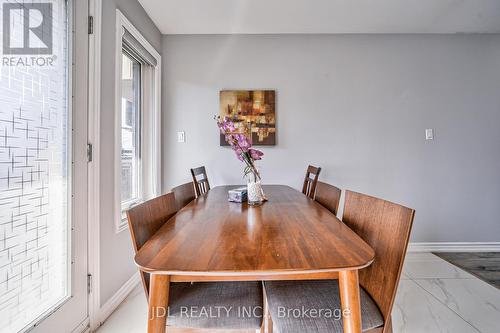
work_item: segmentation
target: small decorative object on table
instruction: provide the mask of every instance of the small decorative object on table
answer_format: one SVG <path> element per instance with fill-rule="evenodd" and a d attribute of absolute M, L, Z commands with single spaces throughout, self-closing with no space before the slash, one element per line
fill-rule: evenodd
<path fill-rule="evenodd" d="M 261 160 L 263 153 L 260 151 L 253 148 L 251 139 L 244 134 L 240 133 L 234 133 L 235 129 L 235 124 L 227 117 L 222 118 L 219 116 L 216 117 L 217 124 L 226 141 L 231 147 L 235 153 L 237 158 L 246 164 L 244 171 L 244 175 L 247 179 L 247 196 L 249 205 L 259 205 L 266 201 L 267 199 L 264 194 L 261 184 L 261 176 L 255 164 L 255 160 Z"/>
<path fill-rule="evenodd" d="M 239 187 L 241 188 L 232 189 L 228 191 L 228 201 L 232 202 L 236 202 L 241 203 L 247 200 L 247 188 L 245 187 Z"/>

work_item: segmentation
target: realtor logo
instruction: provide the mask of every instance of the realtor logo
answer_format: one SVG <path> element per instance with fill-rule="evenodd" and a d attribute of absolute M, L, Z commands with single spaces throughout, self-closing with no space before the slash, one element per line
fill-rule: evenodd
<path fill-rule="evenodd" d="M 30 54 L 35 55 L 52 54 L 53 39 L 52 32 L 53 28 L 52 21 L 52 3 L 3 3 L 3 54 L 22 55 Z"/>

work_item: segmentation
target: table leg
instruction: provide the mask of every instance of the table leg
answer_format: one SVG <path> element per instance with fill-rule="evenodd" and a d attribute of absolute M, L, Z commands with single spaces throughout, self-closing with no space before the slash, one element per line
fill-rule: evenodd
<path fill-rule="evenodd" d="M 166 321 L 168 313 L 168 302 L 169 292 L 170 276 L 158 274 L 151 274 L 150 277 L 149 305 L 148 318 L 148 333 L 166 333 Z"/>
<path fill-rule="evenodd" d="M 361 320 L 360 297 L 359 293 L 358 270 L 352 270 L 348 271 L 339 271 L 339 288 L 340 292 L 342 313 L 344 329 L 344 333 L 361 333 Z"/>

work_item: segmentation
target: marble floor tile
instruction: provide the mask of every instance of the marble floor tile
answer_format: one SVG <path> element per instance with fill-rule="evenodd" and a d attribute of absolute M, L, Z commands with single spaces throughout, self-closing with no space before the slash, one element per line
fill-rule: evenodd
<path fill-rule="evenodd" d="M 500 252 L 437 252 L 436 255 L 443 258 L 447 259 L 462 260 L 487 260 L 488 262 L 500 264 Z"/>
<path fill-rule="evenodd" d="M 454 312 L 441 303 L 435 298 L 411 280 L 401 280 L 394 307 L 392 312 L 393 328 L 394 333 L 467 333 L 480 332 L 473 327 Z"/>
<path fill-rule="evenodd" d="M 147 303 L 143 288 L 140 283 L 116 310 L 111 315 L 97 331 L 97 333 L 142 333 L 147 332 L 147 316 L 148 310 Z"/>
<path fill-rule="evenodd" d="M 483 333 L 498 333 L 500 330 L 500 290 L 478 279 L 428 279 L 424 280 L 415 280 L 415 282 L 438 299 L 449 308 L 451 309 L 476 328 Z"/>
<path fill-rule="evenodd" d="M 440 258 L 436 257 L 439 260 L 413 260 L 405 261 L 404 266 L 404 273 L 412 279 L 427 279 L 440 278 L 445 279 L 449 278 L 456 279 L 474 279 L 476 278 L 472 275 Z"/>
<path fill-rule="evenodd" d="M 442 260 L 442 259 L 435 255 L 429 252 L 408 252 L 405 257 L 405 261 L 438 261 Z"/>

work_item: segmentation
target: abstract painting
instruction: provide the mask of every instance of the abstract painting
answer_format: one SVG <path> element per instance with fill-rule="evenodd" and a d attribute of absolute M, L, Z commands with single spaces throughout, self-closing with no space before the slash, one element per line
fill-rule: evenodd
<path fill-rule="evenodd" d="M 253 145 L 275 145 L 276 139 L 275 97 L 275 90 L 224 90 L 220 92 L 220 111 L 219 115 L 222 117 L 228 117 L 235 123 L 236 127 L 235 133 L 239 133 L 244 134 L 252 139 Z M 227 146 L 224 136 L 220 133 L 220 146 Z"/>

